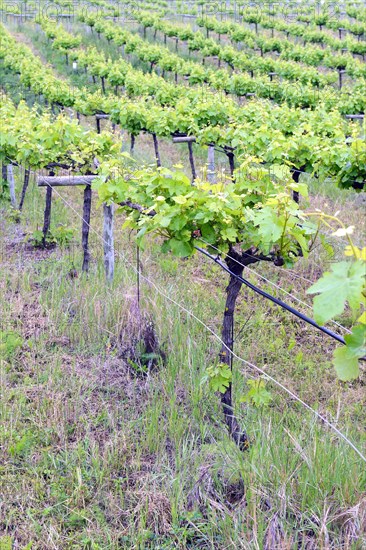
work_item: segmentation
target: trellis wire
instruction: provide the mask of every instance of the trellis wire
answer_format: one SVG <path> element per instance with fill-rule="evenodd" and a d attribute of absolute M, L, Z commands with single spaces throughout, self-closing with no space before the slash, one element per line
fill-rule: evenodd
<path fill-rule="evenodd" d="M 291 313 L 310 325 L 326 334 L 344 345 L 346 343 L 342 337 L 326 328 L 319 325 L 312 319 L 303 314 L 291 306 L 260 289 L 242 277 L 232 272 L 229 267 L 224 264 L 220 257 L 216 257 L 216 258 L 209 254 L 206 250 L 196 247 L 197 250 L 208 257 L 220 266 L 222 269 L 258 294 L 274 303 L 283 309 Z"/>
<path fill-rule="evenodd" d="M 312 309 L 311 305 L 305 302 L 304 302 L 275 283 L 247 266 L 246 266 L 228 254 L 225 256 L 236 262 L 236 263 L 255 275 L 282 292 L 287 295 L 300 304 L 310 309 Z M 199 236 L 199 240 L 215 250 L 220 254 L 222 253 L 217 247 L 209 243 L 200 237 Z M 339 323 L 333 320 L 330 321 L 338 327 L 349 333 L 353 332 Z M 254 258 L 255 256 L 245 253 L 249 256 Z M 285 269 L 281 268 L 285 273 L 287 273 Z M 315 284 L 309 280 L 310 284 Z"/>

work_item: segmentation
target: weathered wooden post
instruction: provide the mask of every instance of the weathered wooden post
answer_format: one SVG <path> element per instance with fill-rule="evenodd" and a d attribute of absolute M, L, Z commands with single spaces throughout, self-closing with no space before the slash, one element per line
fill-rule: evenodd
<path fill-rule="evenodd" d="M 25 169 L 24 179 L 19 206 L 19 210 L 21 211 L 23 207 L 24 202 L 26 193 L 29 183 L 30 175 L 30 171 L 29 169 Z"/>
<path fill-rule="evenodd" d="M 3 163 L 2 164 L 2 180 L 5 182 L 7 182 L 7 165 Z"/>
<path fill-rule="evenodd" d="M 131 134 L 130 139 L 130 154 L 132 155 L 134 154 L 134 150 L 135 146 L 136 136 L 133 134 Z"/>
<path fill-rule="evenodd" d="M 105 78 L 103 75 L 101 78 L 101 82 L 102 92 L 105 96 L 106 93 L 105 82 Z"/>
<path fill-rule="evenodd" d="M 295 183 L 299 183 L 301 172 L 303 172 L 305 170 L 305 166 L 301 166 L 300 169 L 294 168 L 291 171 L 292 179 L 293 179 Z M 300 193 L 297 191 L 292 191 L 292 197 L 297 204 L 299 204 L 300 200 Z"/>
<path fill-rule="evenodd" d="M 153 138 L 154 148 L 156 161 L 158 169 L 160 166 L 161 168 L 161 161 L 159 149 L 159 144 L 158 139 L 156 133 L 154 133 L 152 134 Z"/>
<path fill-rule="evenodd" d="M 47 236 L 49 232 L 51 220 L 52 193 L 53 192 L 51 184 L 45 184 L 47 185 L 46 194 L 46 198 L 44 214 L 43 233 L 43 237 L 42 242 L 44 248 L 46 246 L 46 242 Z M 54 172 L 50 171 L 49 176 L 53 177 L 54 176 Z"/>
<path fill-rule="evenodd" d="M 192 141 L 189 141 L 188 143 L 189 157 L 192 175 L 192 181 L 195 181 L 197 177 L 196 171 L 194 158 L 193 151 L 193 146 Z"/>
<path fill-rule="evenodd" d="M 234 148 L 230 147 L 224 147 L 225 154 L 227 155 L 229 163 L 230 171 L 231 176 L 233 181 L 235 181 L 234 175 L 235 167 L 235 159 Z"/>
<path fill-rule="evenodd" d="M 215 173 L 215 150 L 213 145 L 208 146 L 208 164 L 207 177 L 207 181 L 211 183 L 215 183 L 216 182 Z"/>
<path fill-rule="evenodd" d="M 106 120 L 110 118 L 109 115 L 105 114 L 96 114 L 95 116 L 97 132 L 99 135 L 101 132 L 101 120 Z"/>
<path fill-rule="evenodd" d="M 339 79 L 339 88 L 342 89 L 343 83 L 343 76 L 346 72 L 346 70 L 342 69 L 338 69 Z"/>
<path fill-rule="evenodd" d="M 192 180 L 194 181 L 197 177 L 194 158 L 193 151 L 193 143 L 196 142 L 196 138 L 193 136 L 181 136 L 177 137 L 173 137 L 173 143 L 188 143 L 189 159 L 191 168 L 192 176 Z"/>
<path fill-rule="evenodd" d="M 9 187 L 10 199 L 12 207 L 15 209 L 17 208 L 16 198 L 15 191 L 15 182 L 13 169 L 13 165 L 9 164 L 7 167 L 7 179 Z"/>

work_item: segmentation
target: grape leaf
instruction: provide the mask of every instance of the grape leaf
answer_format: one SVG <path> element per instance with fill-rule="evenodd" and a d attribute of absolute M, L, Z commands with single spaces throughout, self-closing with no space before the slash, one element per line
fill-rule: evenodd
<path fill-rule="evenodd" d="M 194 249 L 191 243 L 178 240 L 178 239 L 173 238 L 169 240 L 169 246 L 172 252 L 175 256 L 182 257 L 187 257 L 192 255 Z"/>
<path fill-rule="evenodd" d="M 348 349 L 353 352 L 355 356 L 361 357 L 366 355 L 366 325 L 362 324 L 354 327 L 351 334 L 347 334 L 344 339 L 345 339 Z"/>
<path fill-rule="evenodd" d="M 343 312 L 346 302 L 348 302 L 351 308 L 355 310 L 359 307 L 361 299 L 361 293 L 364 285 L 366 273 L 365 264 L 361 261 L 352 263 L 342 262 L 332 265 L 332 272 L 325 272 L 322 278 L 319 280 L 307 290 L 308 294 L 320 293 L 314 299 L 314 313 L 315 319 L 319 324 L 323 324 Z"/>
<path fill-rule="evenodd" d="M 267 207 L 263 207 L 259 212 L 255 213 L 254 220 L 255 225 L 258 227 L 258 233 L 261 237 L 262 244 L 269 247 L 271 243 L 275 242 L 281 237 L 283 230 L 284 224 L 282 219 L 277 215 L 275 211 Z"/>
<path fill-rule="evenodd" d="M 358 378 L 359 374 L 359 366 L 358 359 L 355 355 L 352 350 L 347 347 L 342 347 L 336 349 L 333 356 L 333 362 L 338 376 L 340 380 L 345 381 L 349 381 Z"/>
<path fill-rule="evenodd" d="M 252 403 L 256 407 L 264 407 L 268 406 L 272 399 L 271 393 L 266 389 L 266 385 L 264 381 L 260 379 L 258 380 L 248 380 L 247 384 L 250 388 L 246 394 L 240 398 L 240 403 Z"/>

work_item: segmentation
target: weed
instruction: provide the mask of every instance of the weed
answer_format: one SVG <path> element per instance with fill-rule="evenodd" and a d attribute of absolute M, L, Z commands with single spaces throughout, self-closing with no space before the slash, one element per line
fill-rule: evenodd
<path fill-rule="evenodd" d="M 17 333 L 12 331 L 0 331 L 0 351 L 4 359 L 8 360 L 12 358 L 20 347 L 23 345 L 23 340 L 21 336 Z"/>

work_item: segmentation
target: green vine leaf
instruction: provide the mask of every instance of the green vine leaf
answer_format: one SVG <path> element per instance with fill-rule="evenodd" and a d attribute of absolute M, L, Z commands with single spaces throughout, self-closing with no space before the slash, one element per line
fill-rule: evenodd
<path fill-rule="evenodd" d="M 230 368 L 228 364 L 223 363 L 219 363 L 218 365 L 208 367 L 204 376 L 201 381 L 201 385 L 202 384 L 208 381 L 211 390 L 215 392 L 225 393 L 225 392 L 230 385 L 232 380 L 232 373 Z"/>
<path fill-rule="evenodd" d="M 361 324 L 353 327 L 352 333 L 345 336 L 345 340 L 348 347 L 354 354 L 360 358 L 366 355 L 366 324 Z"/>
<path fill-rule="evenodd" d="M 258 379 L 256 380 L 248 380 L 247 384 L 250 388 L 246 395 L 241 397 L 240 402 L 243 403 L 249 403 L 257 407 L 267 407 L 272 400 L 272 396 L 270 392 L 266 388 L 266 382 L 262 379 Z"/>
<path fill-rule="evenodd" d="M 358 357 L 347 347 L 342 347 L 336 349 L 333 356 L 333 362 L 338 376 L 340 380 L 345 381 L 350 381 L 358 378 L 359 374 L 359 364 Z"/>
<path fill-rule="evenodd" d="M 324 273 L 323 277 L 319 280 L 307 290 L 307 294 L 320 294 L 314 298 L 314 313 L 315 319 L 319 324 L 323 324 L 343 312 L 347 302 L 354 312 L 360 305 L 360 297 L 365 281 L 366 274 L 365 269 L 365 264 L 359 260 L 355 262 L 341 262 L 333 265 L 331 271 Z"/>

